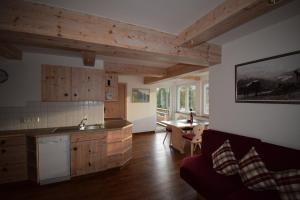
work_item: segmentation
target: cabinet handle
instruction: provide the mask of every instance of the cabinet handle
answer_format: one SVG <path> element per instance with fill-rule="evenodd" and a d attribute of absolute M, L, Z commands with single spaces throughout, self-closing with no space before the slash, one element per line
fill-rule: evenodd
<path fill-rule="evenodd" d="M 8 170 L 5 166 L 2 170 L 3 172 L 7 172 Z"/>
<path fill-rule="evenodd" d="M 89 150 L 89 153 L 91 153 L 91 150 Z"/>
<path fill-rule="evenodd" d="M 90 80 L 90 76 L 88 76 L 88 80 Z"/>
<path fill-rule="evenodd" d="M 3 154 L 7 152 L 5 151 L 7 150 L 3 149 L 1 151 Z"/>
<path fill-rule="evenodd" d="M 91 162 L 89 162 L 88 165 L 91 166 Z"/>
<path fill-rule="evenodd" d="M 77 147 L 74 147 L 73 150 L 76 151 L 77 151 Z"/>
<path fill-rule="evenodd" d="M 6 140 L 1 140 L 1 143 L 2 145 L 6 143 Z"/>
<path fill-rule="evenodd" d="M 69 93 L 64 93 L 64 97 L 65 95 L 67 98 L 68 94 Z"/>
<path fill-rule="evenodd" d="M 77 93 L 74 93 L 75 98 L 77 95 Z"/>
<path fill-rule="evenodd" d="M 90 89 L 88 89 L 88 92 L 90 92 Z"/>

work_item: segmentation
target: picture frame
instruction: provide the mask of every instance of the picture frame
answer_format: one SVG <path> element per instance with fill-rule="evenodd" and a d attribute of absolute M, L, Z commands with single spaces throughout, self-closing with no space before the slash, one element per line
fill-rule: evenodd
<path fill-rule="evenodd" d="M 300 51 L 296 51 L 253 61 L 235 65 L 235 103 L 267 103 L 290 104 L 300 104 Z"/>
<path fill-rule="evenodd" d="M 146 103 L 150 102 L 150 89 L 140 88 L 133 88 L 132 91 L 132 103 Z"/>

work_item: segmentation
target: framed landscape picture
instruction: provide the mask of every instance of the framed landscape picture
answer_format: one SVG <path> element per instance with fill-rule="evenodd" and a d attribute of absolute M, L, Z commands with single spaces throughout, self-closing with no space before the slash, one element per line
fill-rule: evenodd
<path fill-rule="evenodd" d="M 300 51 L 296 51 L 289 53 L 280 55 L 262 59 L 245 63 L 239 64 L 235 66 L 235 101 L 239 103 L 289 103 L 300 104 Z"/>
<path fill-rule="evenodd" d="M 150 89 L 134 88 L 132 90 L 132 102 L 135 103 L 146 103 L 150 101 Z"/>

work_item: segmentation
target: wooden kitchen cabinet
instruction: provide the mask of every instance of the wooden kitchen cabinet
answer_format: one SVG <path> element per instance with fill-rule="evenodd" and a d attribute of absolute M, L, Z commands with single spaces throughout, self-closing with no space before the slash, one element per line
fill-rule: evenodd
<path fill-rule="evenodd" d="M 23 135 L 13 135 L 9 136 L 0 136 L 0 183 L 5 183 L 26 180 L 27 178 L 27 164 L 26 147 L 25 136 Z"/>
<path fill-rule="evenodd" d="M 118 101 L 118 75 L 115 73 L 106 73 L 105 76 L 105 101 Z"/>
<path fill-rule="evenodd" d="M 102 70 L 93 69 L 73 68 L 72 69 L 72 100 L 75 101 L 85 101 L 89 100 L 94 101 L 104 101 L 104 74 Z"/>
<path fill-rule="evenodd" d="M 95 69 L 78 68 L 74 67 L 68 67 L 52 65 L 42 65 L 42 101 L 104 101 L 104 74 L 103 70 Z"/>
<path fill-rule="evenodd" d="M 42 101 L 71 101 L 71 68 L 69 67 L 60 66 L 48 65 L 42 65 Z"/>
<path fill-rule="evenodd" d="M 104 170 L 106 169 L 106 139 L 106 135 L 105 131 L 100 133 L 85 133 L 80 135 L 76 134 L 71 136 L 71 176 L 77 176 L 91 173 Z"/>
<path fill-rule="evenodd" d="M 129 161 L 132 157 L 132 124 L 121 129 L 111 130 L 107 131 L 107 168 L 119 167 L 123 165 Z"/>

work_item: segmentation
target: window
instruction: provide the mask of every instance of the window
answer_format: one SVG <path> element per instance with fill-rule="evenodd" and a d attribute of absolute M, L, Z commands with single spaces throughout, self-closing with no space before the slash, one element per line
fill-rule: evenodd
<path fill-rule="evenodd" d="M 168 109 L 170 104 L 169 100 L 170 98 L 170 92 L 168 88 L 157 88 L 157 108 L 159 108 Z"/>
<path fill-rule="evenodd" d="M 177 88 L 177 111 L 180 112 L 189 112 L 191 108 L 194 112 L 195 110 L 195 102 L 196 90 L 196 86 L 194 85 L 182 85 Z"/>
<path fill-rule="evenodd" d="M 209 84 L 207 83 L 206 82 L 203 86 L 203 114 L 205 115 L 209 115 Z"/>

